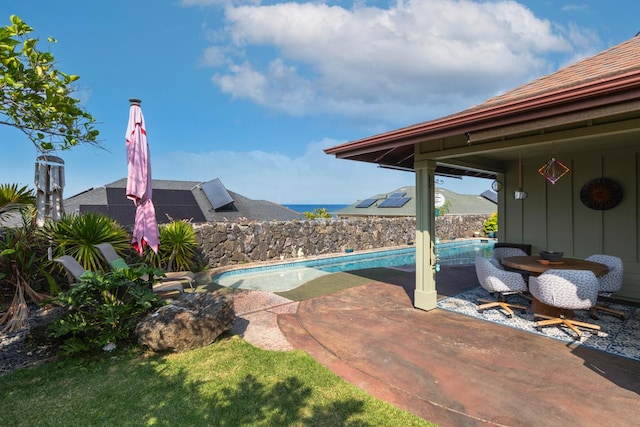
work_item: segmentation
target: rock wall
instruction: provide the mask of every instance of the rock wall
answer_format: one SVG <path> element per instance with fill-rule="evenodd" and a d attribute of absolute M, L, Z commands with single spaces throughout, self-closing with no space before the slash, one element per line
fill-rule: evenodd
<path fill-rule="evenodd" d="M 304 221 L 238 222 L 220 222 L 195 225 L 198 244 L 210 268 L 263 261 L 298 258 L 309 256 L 344 252 L 348 248 L 363 250 L 404 245 L 415 240 L 415 217 L 388 218 L 368 217 L 366 218 L 334 219 L 323 219 Z M 482 224 L 489 215 L 447 215 L 436 218 L 436 236 L 442 240 L 482 235 Z"/>

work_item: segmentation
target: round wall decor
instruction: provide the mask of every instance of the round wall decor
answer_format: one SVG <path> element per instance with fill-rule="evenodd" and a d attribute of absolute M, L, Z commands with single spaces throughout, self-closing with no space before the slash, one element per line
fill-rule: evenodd
<path fill-rule="evenodd" d="M 621 202 L 623 195 L 623 191 L 620 185 L 615 181 L 611 179 L 602 177 L 594 179 L 584 184 L 580 191 L 580 198 L 583 204 L 590 209 L 599 210 L 607 210 L 616 206 Z"/>

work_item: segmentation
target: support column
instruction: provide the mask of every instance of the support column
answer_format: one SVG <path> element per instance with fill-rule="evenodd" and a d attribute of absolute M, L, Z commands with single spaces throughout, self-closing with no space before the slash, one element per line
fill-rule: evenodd
<path fill-rule="evenodd" d="M 416 189 L 416 287 L 414 297 L 414 307 L 426 310 L 436 309 L 437 297 L 435 274 L 435 220 L 434 193 L 436 161 L 428 160 L 415 163 Z"/>

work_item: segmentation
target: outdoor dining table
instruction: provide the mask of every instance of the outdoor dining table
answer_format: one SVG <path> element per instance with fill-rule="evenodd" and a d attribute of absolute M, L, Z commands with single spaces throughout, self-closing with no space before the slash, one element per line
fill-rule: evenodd
<path fill-rule="evenodd" d="M 506 257 L 501 260 L 501 263 L 507 270 L 519 272 L 528 280 L 528 276 L 537 276 L 548 270 L 553 269 L 587 270 L 592 271 L 597 278 L 609 272 L 608 267 L 600 263 L 574 258 L 563 258 L 559 261 L 553 262 L 545 260 L 537 256 L 516 256 L 514 257 Z M 574 316 L 572 311 L 550 306 L 541 302 L 532 296 L 532 301 L 531 310 L 535 313 L 550 316 L 558 316 L 563 313 L 568 319 Z"/>

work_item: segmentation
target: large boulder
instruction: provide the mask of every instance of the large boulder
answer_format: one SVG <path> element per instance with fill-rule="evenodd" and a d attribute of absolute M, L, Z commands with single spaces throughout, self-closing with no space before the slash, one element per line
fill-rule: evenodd
<path fill-rule="evenodd" d="M 135 330 L 140 344 L 147 347 L 156 352 L 167 351 L 180 351 L 198 348 L 213 343 L 220 334 L 231 329 L 235 321 L 235 314 L 233 304 L 233 300 L 216 293 L 183 293 L 179 298 L 149 314 L 138 323 Z"/>

